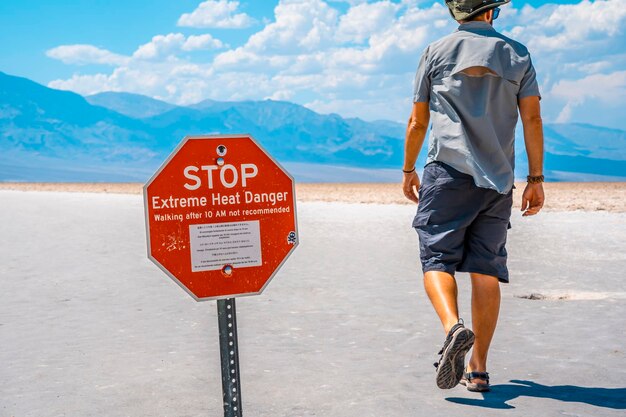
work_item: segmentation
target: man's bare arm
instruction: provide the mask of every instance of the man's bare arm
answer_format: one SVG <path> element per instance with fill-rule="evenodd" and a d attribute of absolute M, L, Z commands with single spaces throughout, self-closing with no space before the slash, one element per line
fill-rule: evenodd
<path fill-rule="evenodd" d="M 409 120 L 406 132 L 404 164 L 403 171 L 409 171 L 413 170 L 423 144 L 428 127 L 430 115 L 429 112 L 429 103 L 423 102 L 418 102 L 413 105 L 412 113 Z M 415 171 L 408 173 L 404 173 L 402 186 L 404 194 L 411 201 L 418 203 L 418 197 L 417 192 L 420 185 L 419 177 Z"/>
<path fill-rule="evenodd" d="M 538 96 L 529 96 L 519 100 L 519 109 L 523 127 L 526 152 L 528 157 L 529 173 L 530 176 L 539 176 L 543 174 L 544 139 L 543 134 L 543 128 L 540 107 L 540 100 Z M 528 184 L 523 193 L 521 210 L 524 211 L 524 216 L 529 216 L 537 214 L 543 206 L 545 200 L 543 184 Z"/>

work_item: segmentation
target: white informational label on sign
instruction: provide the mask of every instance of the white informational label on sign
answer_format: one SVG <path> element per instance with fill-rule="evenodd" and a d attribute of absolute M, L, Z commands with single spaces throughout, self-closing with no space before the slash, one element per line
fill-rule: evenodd
<path fill-rule="evenodd" d="M 247 222 L 237 222 L 189 225 L 192 272 L 220 270 L 226 265 L 230 265 L 235 268 L 262 266 L 261 251 L 260 224 L 258 220 Z"/>

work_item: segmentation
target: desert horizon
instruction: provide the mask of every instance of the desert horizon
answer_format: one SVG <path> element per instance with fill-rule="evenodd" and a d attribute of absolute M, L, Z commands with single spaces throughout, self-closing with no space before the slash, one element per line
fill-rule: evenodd
<path fill-rule="evenodd" d="M 626 182 L 546 182 L 544 186 L 546 194 L 546 200 L 545 211 L 604 211 L 616 213 L 626 213 Z M 402 196 L 399 183 L 296 183 L 296 196 L 298 202 L 333 202 L 367 204 L 390 204 L 411 205 L 412 203 Z M 142 194 L 143 183 L 45 182 L 0 182 L 0 190 L 32 191 L 41 192 L 104 193 L 111 194 Z M 516 182 L 514 192 L 514 206 L 520 204 L 521 196 L 525 183 Z"/>

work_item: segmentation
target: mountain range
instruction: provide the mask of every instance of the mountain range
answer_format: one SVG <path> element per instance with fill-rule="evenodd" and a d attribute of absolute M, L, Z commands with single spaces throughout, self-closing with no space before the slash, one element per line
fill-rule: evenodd
<path fill-rule="evenodd" d="M 183 137 L 190 134 L 233 133 L 250 133 L 300 181 L 396 181 L 398 169 L 402 165 L 405 125 L 384 120 L 368 122 L 355 118 L 343 118 L 336 114 L 323 115 L 293 103 L 269 100 L 261 101 L 223 102 L 208 100 L 189 106 L 179 106 L 136 94 L 110 92 L 84 97 L 71 92 L 52 89 L 29 80 L 0 72 L 0 181 L 146 181 Z M 545 128 L 547 178 L 554 180 L 626 180 L 626 131 L 582 124 L 547 124 Z M 527 170 L 523 148 L 523 138 L 517 136 L 517 174 L 522 178 Z M 417 164 L 422 166 L 426 155 L 423 151 Z"/>

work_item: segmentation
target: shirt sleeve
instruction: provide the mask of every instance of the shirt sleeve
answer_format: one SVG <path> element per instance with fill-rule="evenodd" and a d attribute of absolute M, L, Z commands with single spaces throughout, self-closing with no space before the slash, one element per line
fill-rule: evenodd
<path fill-rule="evenodd" d="M 541 100 L 541 95 L 539 89 L 538 83 L 536 77 L 536 72 L 532 63 L 532 61 L 529 61 L 529 66 L 520 83 L 520 88 L 518 94 L 518 98 L 522 98 L 532 96 L 538 96 Z"/>
<path fill-rule="evenodd" d="M 413 102 L 429 102 L 430 98 L 430 91 L 431 87 L 430 72 L 428 61 L 429 48 L 426 48 L 421 58 L 416 74 L 414 83 L 414 87 Z"/>

